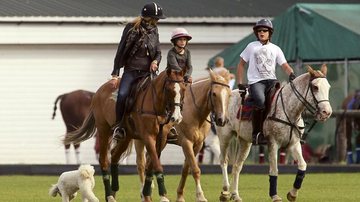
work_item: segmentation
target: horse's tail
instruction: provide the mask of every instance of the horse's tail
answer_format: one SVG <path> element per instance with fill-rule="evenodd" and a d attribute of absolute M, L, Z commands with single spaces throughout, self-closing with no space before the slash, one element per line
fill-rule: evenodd
<path fill-rule="evenodd" d="M 233 135 L 231 139 L 230 140 L 228 148 L 228 156 L 225 158 L 228 158 L 229 164 L 234 164 L 236 161 L 237 157 L 241 154 L 241 150 L 240 143 L 236 135 Z"/>
<path fill-rule="evenodd" d="M 57 102 L 61 99 L 62 99 L 65 94 L 61 94 L 63 95 L 59 95 L 56 99 L 54 103 L 53 111 L 54 110 L 52 115 L 52 119 L 53 121 L 56 115 L 57 106 Z"/>
<path fill-rule="evenodd" d="M 127 148 L 125 152 L 123 152 L 120 158 L 119 162 L 120 162 L 122 161 L 130 155 L 132 151 L 132 147 L 134 142 L 133 138 L 129 143 Z"/>
<path fill-rule="evenodd" d="M 49 190 L 49 195 L 53 197 L 56 197 L 59 192 L 59 190 L 57 186 L 57 184 L 55 184 L 51 186 Z"/>
<path fill-rule="evenodd" d="M 66 144 L 72 144 L 70 143 L 76 144 L 80 143 L 94 136 L 96 131 L 95 123 L 95 119 L 94 114 L 92 109 L 91 109 L 89 114 L 84 121 L 81 127 L 74 131 L 70 132 L 66 134 L 64 139 L 63 142 L 66 146 Z"/>

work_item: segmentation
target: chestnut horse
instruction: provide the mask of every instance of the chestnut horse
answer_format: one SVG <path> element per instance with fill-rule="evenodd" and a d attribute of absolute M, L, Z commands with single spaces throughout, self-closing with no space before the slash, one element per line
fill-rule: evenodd
<path fill-rule="evenodd" d="M 90 91 L 82 90 L 78 90 L 60 95 L 56 98 L 54 105 L 52 119 L 54 119 L 56 115 L 57 105 L 58 101 L 60 101 L 60 110 L 64 122 L 66 127 L 66 133 L 69 133 L 76 130 L 76 129 L 80 128 L 85 118 L 89 114 L 92 97 L 95 93 Z M 76 156 L 76 160 L 77 164 L 81 164 L 79 146 L 80 148 L 80 144 L 73 144 Z M 70 156 L 69 156 L 71 144 L 64 144 L 65 150 L 66 164 L 70 164 Z"/>
<path fill-rule="evenodd" d="M 210 78 L 200 80 L 195 82 L 186 88 L 182 114 L 183 118 L 182 122 L 175 126 L 178 136 L 176 144 L 182 147 L 185 157 L 185 161 L 183 166 L 181 179 L 177 191 L 177 202 L 185 201 L 184 196 L 184 190 L 186 179 L 190 170 L 191 170 L 196 186 L 196 201 L 201 202 L 206 202 L 207 200 L 204 195 L 200 181 L 200 176 L 201 172 L 197 162 L 196 157 L 203 145 L 203 143 L 210 129 L 210 119 L 214 121 L 219 126 L 224 126 L 227 119 L 227 107 L 231 91 L 228 84 L 230 79 L 230 73 L 225 69 L 216 73 L 209 69 Z M 142 175 L 144 167 L 143 153 L 144 149 L 141 142 L 136 141 L 135 145 L 137 156 L 138 171 L 140 175 L 140 179 L 143 179 Z"/>
<path fill-rule="evenodd" d="M 154 79 L 147 77 L 148 81 L 145 85 L 141 86 L 137 93 L 133 106 L 130 111 L 126 112 L 124 122 L 124 127 L 126 131 L 126 137 L 118 142 L 117 146 L 111 151 L 111 162 L 108 159 L 108 150 L 112 136 L 112 127 L 115 123 L 116 119 L 115 109 L 117 89 L 114 89 L 109 82 L 101 86 L 95 94 L 92 103 L 92 110 L 80 129 L 68 134 L 63 141 L 67 143 L 74 142 L 78 143 L 92 137 L 96 127 L 98 131 L 100 144 L 100 157 L 99 161 L 101 169 L 105 191 L 106 201 L 115 201 L 115 193 L 119 190 L 118 173 L 118 163 L 121 158 L 129 154 L 132 145 L 133 139 L 139 139 L 144 143 L 151 160 L 147 165 L 146 172 L 147 177 L 143 189 L 143 194 L 146 201 L 151 201 L 151 183 L 154 173 L 158 184 L 160 197 L 163 202 L 169 201 L 166 196 L 166 190 L 164 182 L 163 169 L 159 159 L 161 148 L 165 146 L 166 138 L 161 134 L 167 134 L 168 132 L 162 129 L 165 124 L 178 124 L 182 119 L 180 108 L 185 89 L 184 82 L 184 73 L 168 69 L 162 72 Z M 111 184 L 109 171 L 111 172 Z M 110 169 L 108 164 L 111 163 Z"/>
<path fill-rule="evenodd" d="M 308 72 L 299 76 L 291 82 L 283 86 L 275 95 L 269 112 L 265 120 L 263 131 L 268 139 L 269 162 L 270 166 L 269 174 L 269 178 L 270 185 L 269 194 L 273 202 L 283 201 L 277 194 L 277 179 L 278 173 L 277 154 L 279 147 L 287 148 L 297 162 L 298 169 L 295 181 L 292 189 L 288 192 L 287 197 L 289 201 L 295 201 L 305 175 L 307 165 L 303 158 L 301 148 L 300 140 L 304 131 L 303 129 L 304 123 L 301 114 L 306 108 L 314 116 L 317 121 L 325 121 L 330 117 L 332 110 L 329 100 L 329 94 L 330 86 L 326 78 L 327 68 L 324 64 L 320 71 L 315 71 L 308 65 Z M 223 190 L 220 196 L 220 201 L 227 201 L 231 199 L 238 202 L 242 200 L 238 192 L 238 178 L 244 163 L 249 153 L 252 143 L 252 127 L 251 120 L 243 120 L 239 121 L 237 118 L 237 112 L 241 102 L 240 95 L 238 90 L 233 90 L 228 107 L 229 113 L 229 122 L 223 127 L 217 127 L 217 133 L 220 139 L 221 153 L 220 160 L 223 176 Z M 232 174 L 232 181 L 230 186 L 227 172 L 228 160 L 233 161 Z"/>

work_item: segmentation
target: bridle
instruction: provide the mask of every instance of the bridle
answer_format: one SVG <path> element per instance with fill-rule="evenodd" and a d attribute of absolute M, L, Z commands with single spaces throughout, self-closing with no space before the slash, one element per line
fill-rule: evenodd
<path fill-rule="evenodd" d="M 150 74 L 151 82 L 151 89 L 153 100 L 153 111 L 145 111 L 143 110 L 143 106 L 145 102 L 145 96 L 143 97 L 141 110 L 141 114 L 148 114 L 155 115 L 157 118 L 159 123 L 161 124 L 165 124 L 169 123 L 173 112 L 170 110 L 172 105 L 175 106 L 180 106 L 178 107 L 182 108 L 182 99 L 178 104 L 177 102 L 173 103 L 166 102 L 165 111 L 163 112 L 158 112 L 155 107 L 157 102 L 157 93 L 156 88 L 154 84 L 154 80 L 156 76 L 157 75 Z M 169 83 L 184 83 L 184 79 L 174 80 L 176 79 L 171 79 L 167 76 L 164 81 L 163 84 L 162 88 L 162 92 L 164 92 L 164 96 L 162 97 L 166 98 L 168 90 L 166 88 L 166 84 Z M 163 123 L 160 122 L 158 118 L 158 116 L 165 116 L 166 118 L 165 122 Z"/>
<path fill-rule="evenodd" d="M 215 81 L 211 81 L 211 87 L 207 97 L 208 97 L 207 101 L 207 105 L 210 102 L 211 113 L 210 118 L 212 120 L 205 120 L 210 123 L 214 121 L 214 116 L 215 118 L 214 111 L 214 103 L 213 99 L 211 95 L 213 91 L 213 85 L 219 85 L 224 86 L 230 89 L 230 86 L 227 84 L 222 83 Z M 198 107 L 195 101 L 195 96 L 192 89 L 192 86 L 190 86 L 190 90 L 193 102 L 194 105 L 198 113 L 201 114 L 200 109 L 199 105 Z"/>
<path fill-rule="evenodd" d="M 314 93 L 313 88 L 313 86 L 311 82 L 315 79 L 320 78 L 327 78 L 325 77 L 311 77 L 309 81 L 308 87 L 304 98 L 299 91 L 298 91 L 293 83 L 294 82 L 290 82 L 290 85 L 294 93 L 298 99 L 302 102 L 305 107 L 311 114 L 315 116 L 317 114 L 315 113 L 319 111 L 319 103 L 324 102 L 329 102 L 329 100 L 317 100 Z M 306 98 L 308 94 L 310 90 L 312 96 L 315 103 L 315 107 L 309 102 L 306 99 Z"/>
<path fill-rule="evenodd" d="M 304 97 L 296 88 L 295 84 L 291 81 L 290 82 L 291 89 L 298 99 L 313 116 L 316 116 L 316 114 L 319 110 L 319 103 L 325 102 L 329 102 L 329 100 L 328 99 L 318 100 L 317 99 L 314 93 L 312 81 L 315 79 L 320 78 L 327 78 L 325 76 L 321 76 L 317 77 L 312 77 L 309 79 L 308 86 Z M 272 115 L 268 117 L 270 121 L 271 120 L 282 123 L 291 127 L 289 141 L 288 145 L 289 144 L 292 137 L 292 132 L 295 128 L 298 133 L 298 137 L 301 138 L 301 130 L 305 128 L 306 127 L 301 126 L 297 126 L 294 122 L 291 121 L 286 111 L 285 106 L 283 95 L 282 91 L 284 87 L 282 87 L 279 92 L 276 99 L 275 104 L 275 108 Z M 280 98 L 282 109 L 286 117 L 286 121 L 281 119 L 276 117 L 277 105 L 279 98 Z M 310 91 L 311 95 L 315 104 L 315 106 L 306 99 Z M 300 118 L 299 118 L 296 122 L 300 120 Z"/>

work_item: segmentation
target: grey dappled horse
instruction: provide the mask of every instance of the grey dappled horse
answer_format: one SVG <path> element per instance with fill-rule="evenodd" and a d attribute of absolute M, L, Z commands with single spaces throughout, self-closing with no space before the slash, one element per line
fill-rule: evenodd
<path fill-rule="evenodd" d="M 290 151 L 293 157 L 297 162 L 298 170 L 293 187 L 289 192 L 287 196 L 289 201 L 295 201 L 304 178 L 307 165 L 303 158 L 301 148 L 300 139 L 303 132 L 304 123 L 301 114 L 305 109 L 310 111 L 316 120 L 320 121 L 324 121 L 328 119 L 332 113 L 332 109 L 329 102 L 329 94 L 330 86 L 326 78 L 327 67 L 323 64 L 321 71 L 317 71 L 308 66 L 308 73 L 302 74 L 290 83 L 286 84 L 276 93 L 272 102 L 271 108 L 265 120 L 263 129 L 264 133 L 268 139 L 269 161 L 270 166 L 269 175 L 270 188 L 269 194 L 273 202 L 277 202 L 282 201 L 281 197 L 277 195 L 277 179 L 278 173 L 277 154 L 279 147 L 285 147 Z M 228 108 L 229 112 L 229 122 L 223 127 L 218 127 L 217 131 L 220 141 L 221 153 L 220 158 L 220 162 L 223 174 L 223 191 L 221 192 L 220 201 L 224 201 L 233 200 L 239 202 L 242 200 L 238 192 L 238 178 L 244 163 L 249 153 L 252 143 L 252 127 L 251 120 L 239 121 L 236 117 L 238 109 L 241 103 L 239 92 L 234 90 L 230 99 Z M 231 186 L 230 187 L 227 170 L 229 159 L 233 161 Z M 237 141 L 230 141 L 234 135 Z"/>

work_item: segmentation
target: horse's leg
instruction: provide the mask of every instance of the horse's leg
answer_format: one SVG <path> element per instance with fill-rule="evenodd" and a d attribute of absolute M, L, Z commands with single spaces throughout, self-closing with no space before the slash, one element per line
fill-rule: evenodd
<path fill-rule="evenodd" d="M 197 202 L 205 202 L 209 201 L 205 198 L 203 190 L 202 191 L 200 176 L 201 178 L 201 171 L 198 164 L 196 160 L 196 156 L 199 152 L 201 149 L 203 145 L 203 143 L 199 143 L 201 144 L 196 144 L 193 150 L 194 151 L 193 156 L 192 154 L 189 164 L 190 162 L 190 166 L 192 166 L 193 176 L 195 180 L 196 184 L 196 194 Z M 195 171 L 197 172 L 194 172 Z"/>
<path fill-rule="evenodd" d="M 187 163 L 190 165 L 193 177 L 195 181 L 196 191 L 196 201 L 199 202 L 207 202 L 207 200 L 204 195 L 203 192 L 201 185 L 200 180 L 201 171 L 198 165 L 195 157 L 197 153 L 201 150 L 202 144 L 202 143 L 199 144 L 194 146 L 193 142 L 189 140 L 184 138 L 183 142 L 182 143 L 183 152 L 185 156 Z M 179 192 L 179 187 L 178 189 L 178 194 Z M 184 178 L 184 182 L 185 184 L 185 180 Z"/>
<path fill-rule="evenodd" d="M 110 175 L 109 167 L 108 150 L 108 145 L 109 139 L 111 136 L 110 129 L 104 129 L 100 127 L 98 127 L 99 143 L 99 162 L 102 175 L 103 182 L 105 190 L 105 201 L 110 202 L 114 202 L 115 200 L 113 196 L 111 194 Z"/>
<path fill-rule="evenodd" d="M 239 175 L 243 167 L 243 165 L 245 161 L 249 154 L 251 147 L 252 144 L 241 139 L 239 140 L 240 144 L 240 152 L 237 157 L 236 160 L 237 161 L 233 164 L 232 171 L 232 182 L 230 187 L 231 189 L 231 199 L 235 201 L 236 202 L 241 202 L 242 200 L 240 196 L 238 191 L 239 189 L 238 185 L 239 183 Z"/>
<path fill-rule="evenodd" d="M 130 138 L 126 138 L 126 139 L 118 141 L 116 148 L 114 148 L 111 154 L 111 177 L 112 181 L 111 182 L 112 195 L 115 199 L 116 193 L 119 189 L 118 171 L 119 161 L 121 157 L 121 156 L 127 149 L 131 140 Z"/>
<path fill-rule="evenodd" d="M 70 164 L 70 147 L 71 145 L 70 144 L 66 144 L 65 146 L 64 144 L 65 152 L 65 156 L 66 164 Z"/>
<path fill-rule="evenodd" d="M 347 155 L 346 153 L 347 158 L 345 159 L 347 159 L 347 163 L 349 164 L 353 164 L 353 160 L 352 143 L 352 119 L 348 118 L 346 121 L 346 133 L 347 149 Z"/>
<path fill-rule="evenodd" d="M 302 150 L 300 142 L 297 142 L 291 149 L 293 157 L 297 162 L 298 168 L 297 174 L 294 182 L 292 190 L 288 192 L 287 197 L 288 200 L 291 201 L 295 201 L 298 194 L 298 191 L 301 187 L 303 180 L 304 179 L 307 165 L 302 155 Z"/>
<path fill-rule="evenodd" d="M 145 147 L 142 141 L 138 140 L 135 140 L 135 145 L 134 143 L 136 154 L 136 159 L 137 171 L 139 176 L 140 182 L 140 194 L 141 198 L 143 198 L 142 191 L 145 181 L 145 153 L 144 149 Z"/>
<path fill-rule="evenodd" d="M 356 164 L 360 164 L 360 134 L 358 134 L 356 140 Z"/>
<path fill-rule="evenodd" d="M 190 170 L 190 167 L 188 162 L 185 158 L 184 164 L 182 170 L 181 177 L 177 190 L 177 197 L 176 202 L 185 202 L 184 195 L 184 189 L 186 182 L 186 180 Z"/>
<path fill-rule="evenodd" d="M 264 164 L 265 162 L 265 153 L 264 155 L 265 151 L 264 153 L 265 149 L 266 148 L 262 145 L 259 145 L 259 155 L 258 153 L 259 159 L 259 164 Z"/>
<path fill-rule="evenodd" d="M 220 165 L 222 172 L 223 179 L 222 184 L 223 184 L 222 189 L 223 190 L 221 193 L 220 197 L 220 201 L 226 201 L 230 200 L 230 193 L 229 191 L 230 187 L 228 173 L 227 169 L 228 167 L 228 158 L 227 160 L 228 152 L 228 148 L 230 140 L 232 137 L 232 136 L 231 132 L 227 130 L 223 130 L 223 128 L 219 128 L 219 130 L 217 130 L 219 138 L 220 144 L 220 155 L 219 159 L 220 161 Z"/>
<path fill-rule="evenodd" d="M 269 155 L 269 162 L 270 166 L 269 175 L 269 181 L 270 185 L 269 190 L 269 195 L 272 199 L 273 202 L 279 202 L 283 200 L 277 195 L 277 187 L 278 169 L 277 160 L 278 150 L 278 146 L 270 137 L 269 139 L 268 147 Z"/>
<path fill-rule="evenodd" d="M 157 181 L 159 193 L 162 202 L 170 201 L 165 197 L 167 193 L 164 182 L 163 168 L 158 157 L 157 151 L 156 148 L 156 141 L 154 137 L 148 134 L 144 134 L 143 139 L 143 141 L 146 147 L 147 151 L 148 154 L 151 160 L 150 166 L 146 172 L 146 175 L 145 182 L 143 190 L 144 200 L 146 202 L 150 202 L 151 200 L 151 190 L 152 176 L 152 172 L 153 170 Z"/>
<path fill-rule="evenodd" d="M 74 144 L 75 154 L 76 160 L 78 165 L 79 164 L 80 165 L 81 164 L 80 155 L 80 144 Z"/>

